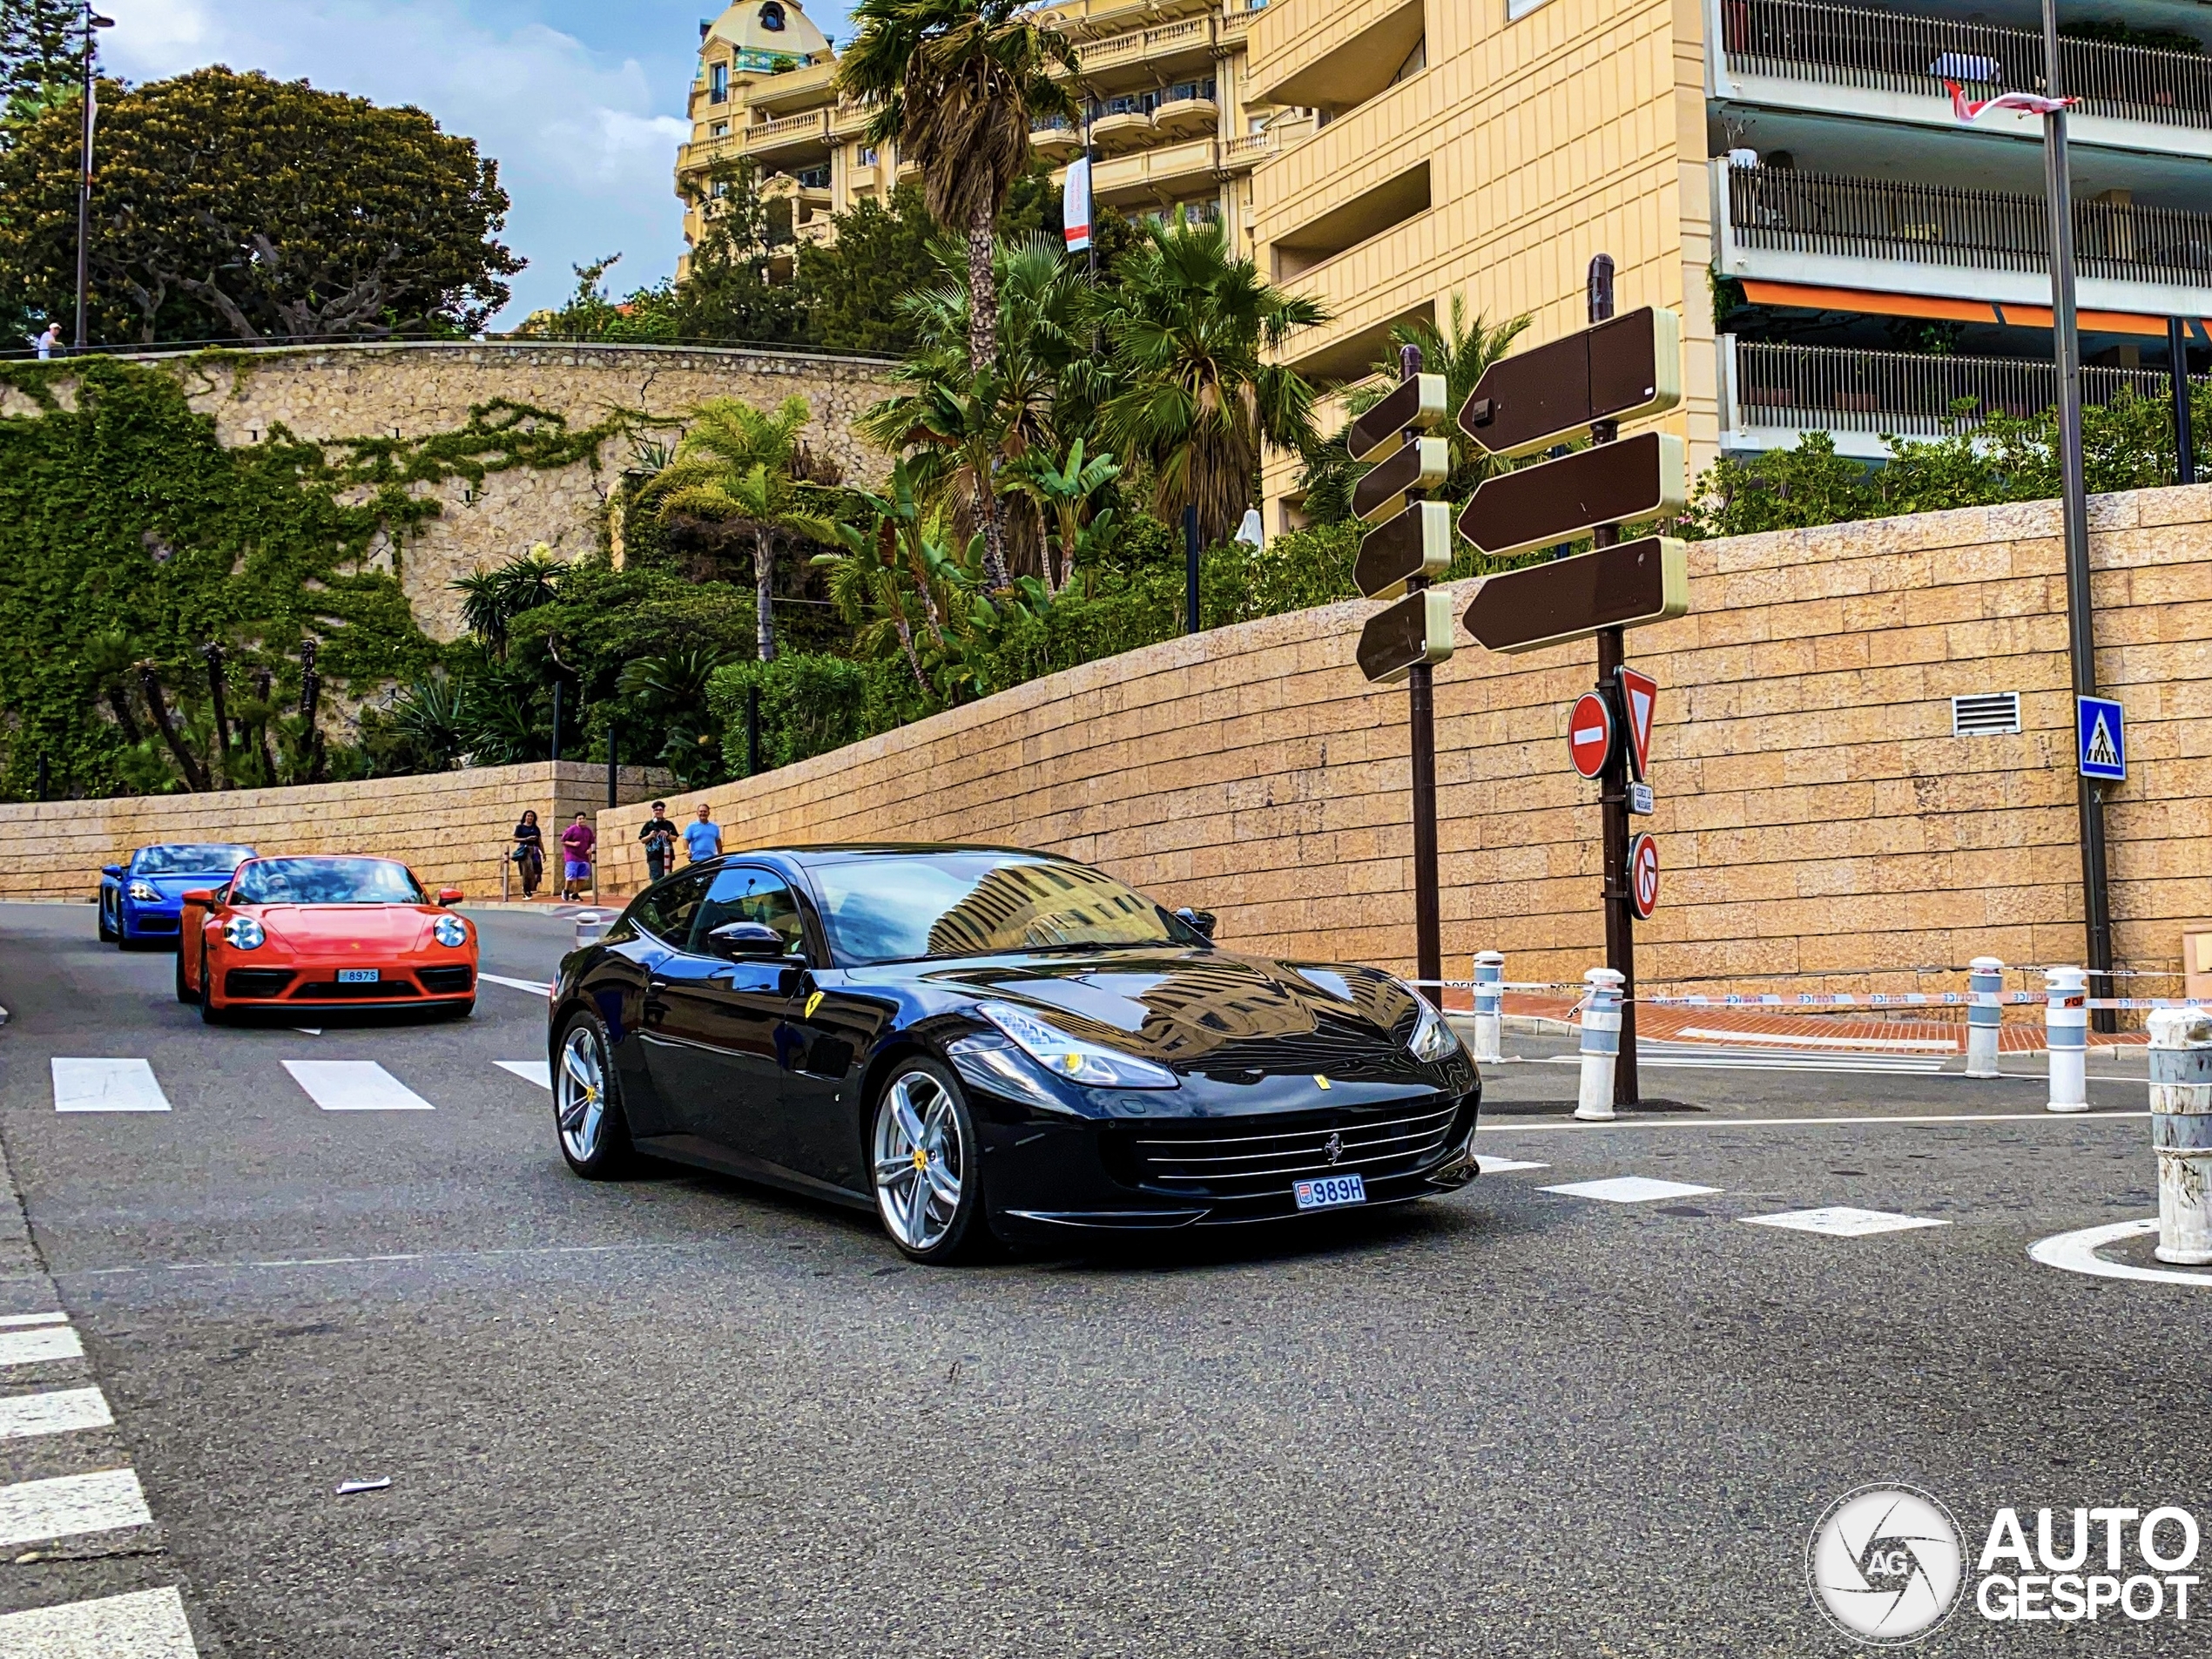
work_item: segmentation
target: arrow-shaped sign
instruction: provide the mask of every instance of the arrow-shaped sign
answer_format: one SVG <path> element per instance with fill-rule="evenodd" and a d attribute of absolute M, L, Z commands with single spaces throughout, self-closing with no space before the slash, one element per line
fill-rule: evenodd
<path fill-rule="evenodd" d="M 1634 627 L 1680 617 L 1689 608 L 1685 544 L 1671 538 L 1651 537 L 1493 576 L 1478 590 L 1463 619 L 1469 632 L 1488 650 L 1515 653 L 1589 637 L 1607 627 Z"/>
<path fill-rule="evenodd" d="M 1410 504 L 1404 511 L 1368 532 L 1362 540 L 1353 571 L 1356 586 L 1369 598 L 1394 599 L 1403 594 L 1407 579 L 1414 576 L 1440 577 L 1450 567 L 1453 537 L 1449 504 L 1443 502 L 1426 501 Z"/>
<path fill-rule="evenodd" d="M 1648 307 L 1503 360 L 1487 369 L 1460 413 L 1460 426 L 1477 444 L 1493 455 L 1507 457 L 1532 453 L 1597 421 L 1629 421 L 1676 408 L 1681 398 L 1680 325 L 1675 312 Z"/>
<path fill-rule="evenodd" d="M 1356 656 L 1363 673 L 1372 682 L 1393 683 L 1404 678 L 1415 665 L 1446 662 L 1453 652 L 1452 620 L 1447 598 L 1441 589 L 1426 589 L 1409 595 L 1369 618 L 1362 631 Z"/>
<path fill-rule="evenodd" d="M 1641 780 L 1647 779 L 1653 716 L 1657 686 L 1655 678 L 1623 664 L 1616 671 L 1630 739 L 1629 753 L 1635 779 Z"/>
<path fill-rule="evenodd" d="M 1646 433 L 1615 442 L 1599 444 L 1554 461 L 1493 476 L 1480 486 L 1460 520 L 1460 532 L 1482 551 L 1499 557 L 1573 538 L 1598 525 L 1646 519 L 1680 511 L 1687 503 L 1687 469 L 1683 441 L 1674 434 Z"/>
<path fill-rule="evenodd" d="M 1347 433 L 1347 445 L 1353 462 L 1367 462 L 1395 446 L 1406 428 L 1433 427 L 1447 415 L 1447 388 L 1445 375 L 1422 373 L 1400 381 L 1397 388 L 1354 421 Z"/>
<path fill-rule="evenodd" d="M 1448 445 L 1443 438 L 1424 436 L 1403 446 L 1372 468 L 1356 484 L 1352 502 L 1356 517 L 1372 523 L 1396 515 L 1404 505 L 1403 496 L 1407 489 L 1431 488 L 1443 482 L 1449 475 Z"/>

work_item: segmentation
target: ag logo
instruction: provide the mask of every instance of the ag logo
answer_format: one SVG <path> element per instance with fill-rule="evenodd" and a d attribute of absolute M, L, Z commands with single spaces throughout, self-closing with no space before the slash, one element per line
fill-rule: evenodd
<path fill-rule="evenodd" d="M 1868 1487 L 1852 1492 L 1831 1507 L 1814 1530 L 1808 1556 L 1808 1575 L 1814 1601 L 1829 1619 L 1847 1635 L 1880 1647 L 1908 1644 L 1932 1631 L 1955 1609 L 1962 1583 L 1964 1547 L 1955 1522 L 1939 1501 L 1912 1487 Z"/>

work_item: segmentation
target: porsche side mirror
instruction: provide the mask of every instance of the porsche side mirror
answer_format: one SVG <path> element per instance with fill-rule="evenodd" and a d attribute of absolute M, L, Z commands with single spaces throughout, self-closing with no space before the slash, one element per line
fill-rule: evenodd
<path fill-rule="evenodd" d="M 448 907 L 460 904 L 464 901 L 465 895 L 462 890 L 457 887 L 447 887 L 439 889 L 435 896 L 437 904 L 442 907 Z"/>
<path fill-rule="evenodd" d="M 761 923 L 740 921 L 724 924 L 711 930 L 706 936 L 706 945 L 710 954 L 730 961 L 754 961 L 780 958 L 786 954 L 785 939 L 776 929 Z"/>
<path fill-rule="evenodd" d="M 102 866 L 102 873 L 107 877 L 121 880 L 125 873 L 124 866 L 114 864 Z"/>
<path fill-rule="evenodd" d="M 190 907 L 212 907 L 216 902 L 216 895 L 212 889 L 195 889 L 185 892 L 181 896 L 181 904 Z"/>
<path fill-rule="evenodd" d="M 1214 913 L 1184 907 L 1174 913 L 1183 921 L 1209 941 L 1213 940 L 1217 921 Z"/>

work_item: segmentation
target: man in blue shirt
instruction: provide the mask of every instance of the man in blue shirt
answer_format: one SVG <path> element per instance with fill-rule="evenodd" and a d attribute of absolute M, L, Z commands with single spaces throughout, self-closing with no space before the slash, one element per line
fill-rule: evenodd
<path fill-rule="evenodd" d="M 684 832 L 689 862 L 695 863 L 718 856 L 722 850 L 720 827 L 711 821 L 710 806 L 703 803 L 698 808 L 697 821 L 686 826 Z"/>

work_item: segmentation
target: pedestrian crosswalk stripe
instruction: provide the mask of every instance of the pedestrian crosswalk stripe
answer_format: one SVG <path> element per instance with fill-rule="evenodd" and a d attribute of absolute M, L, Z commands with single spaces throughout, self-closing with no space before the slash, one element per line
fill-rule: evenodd
<path fill-rule="evenodd" d="M 197 1659 L 198 1651 L 179 1593 L 173 1587 L 45 1607 L 0 1615 L 0 1652 L 17 1659 Z"/>
<path fill-rule="evenodd" d="M 1843 1206 L 1835 1206 L 1741 1218 L 1749 1224 L 1846 1238 L 1857 1238 L 1888 1232 L 1950 1225 L 1947 1221 Z"/>
<path fill-rule="evenodd" d="M 84 1351 L 79 1335 L 73 1327 L 63 1325 L 0 1332 L 0 1367 L 48 1362 L 81 1358 Z"/>
<path fill-rule="evenodd" d="M 326 1111 L 400 1110 L 433 1110 L 432 1104 L 396 1080 L 378 1062 L 361 1061 L 285 1061 L 281 1063 L 302 1089 Z"/>
<path fill-rule="evenodd" d="M 61 1324 L 66 1324 L 69 1317 L 66 1312 L 57 1312 L 0 1316 L 0 1328 L 7 1328 Z"/>
<path fill-rule="evenodd" d="M 1541 1162 L 1533 1162 L 1484 1157 L 1479 1160 L 1479 1174 L 1485 1175 L 1520 1171 L 1548 1168 L 1549 1164 Z"/>
<path fill-rule="evenodd" d="M 1716 1188 L 1634 1176 L 1626 1176 L 1545 1187 L 1543 1191 L 1612 1203 L 1637 1203 L 1710 1194 L 1722 1190 Z"/>
<path fill-rule="evenodd" d="M 480 970 L 478 975 L 480 981 L 534 994 L 542 996 L 546 995 L 551 988 L 549 982 L 536 981 L 483 972 Z"/>
<path fill-rule="evenodd" d="M 111 1426 L 114 1419 L 102 1392 L 96 1386 L 0 1398 L 0 1440 L 23 1438 Z"/>
<path fill-rule="evenodd" d="M 172 1109 L 147 1060 L 141 1058 L 67 1058 L 56 1056 L 51 1062 L 55 1108 L 57 1112 L 168 1112 Z"/>
<path fill-rule="evenodd" d="M 551 1087 L 550 1062 L 543 1060 L 509 1061 L 504 1060 L 495 1062 L 499 1068 L 539 1088 L 550 1091 Z"/>
<path fill-rule="evenodd" d="M 152 1519 L 135 1471 L 122 1468 L 21 1482 L 0 1487 L 0 1547 L 151 1524 Z"/>

